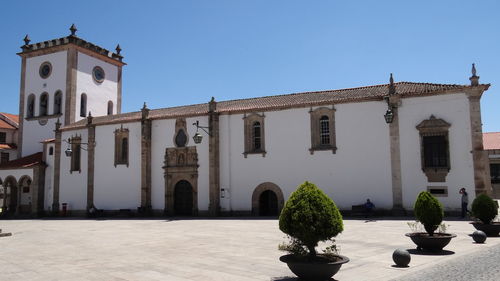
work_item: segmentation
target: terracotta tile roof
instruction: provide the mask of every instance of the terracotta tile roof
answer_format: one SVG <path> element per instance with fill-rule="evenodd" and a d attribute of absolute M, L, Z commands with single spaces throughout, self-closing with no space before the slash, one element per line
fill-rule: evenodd
<path fill-rule="evenodd" d="M 19 115 L 17 115 L 6 113 L 0 113 L 1 114 L 5 116 L 12 121 L 17 124 L 19 124 Z"/>
<path fill-rule="evenodd" d="M 500 132 L 491 132 L 487 133 L 483 133 L 483 145 L 485 150 L 500 150 Z"/>
<path fill-rule="evenodd" d="M 217 102 L 217 107 L 216 111 L 220 113 L 232 113 L 258 111 L 264 111 L 329 104 L 333 104 L 375 100 L 381 101 L 388 94 L 389 84 L 378 85 L 345 89 L 298 93 L 243 99 L 225 101 Z M 471 86 L 464 85 L 448 84 L 416 83 L 412 82 L 396 82 L 396 94 L 404 97 L 434 95 L 450 92 L 457 92 L 462 89 L 470 88 Z M 150 118 L 155 119 L 170 118 L 186 116 L 207 115 L 209 111 L 208 103 L 203 104 L 199 104 L 151 110 L 149 114 Z M 93 121 L 94 125 L 136 121 L 141 119 L 141 112 L 133 112 L 129 113 L 108 116 L 94 117 Z M 63 128 L 64 130 L 68 129 L 79 128 L 86 125 L 87 120 L 82 120 Z M 488 88 L 490 84 L 482 84 L 481 87 Z"/>
<path fill-rule="evenodd" d="M 16 127 L 11 125 L 11 124 L 8 123 L 1 119 L 0 120 L 0 129 L 16 129 Z"/>
<path fill-rule="evenodd" d="M 0 144 L 0 150 L 4 150 L 13 149 L 13 150 L 17 149 L 17 146 L 14 144 Z"/>
<path fill-rule="evenodd" d="M 0 164 L 0 169 L 22 168 L 26 168 L 30 167 L 43 163 L 43 152 L 39 152 L 25 157 L 16 159 L 5 163 Z"/>

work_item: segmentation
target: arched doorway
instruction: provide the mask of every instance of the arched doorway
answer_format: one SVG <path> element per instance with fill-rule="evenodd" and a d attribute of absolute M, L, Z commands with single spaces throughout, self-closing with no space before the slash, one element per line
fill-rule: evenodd
<path fill-rule="evenodd" d="M 278 214 L 278 201 L 276 193 L 270 190 L 265 190 L 267 191 L 262 192 L 259 198 L 259 215 L 262 216 L 277 216 Z"/>
<path fill-rule="evenodd" d="M 15 178 L 11 176 L 9 176 L 4 180 L 3 184 L 4 188 L 4 194 L 3 211 L 10 214 L 15 214 L 17 210 L 18 204 L 18 193 L 17 182 Z"/>
<path fill-rule="evenodd" d="M 265 182 L 258 185 L 255 189 L 252 195 L 252 214 L 256 216 L 278 216 L 282 209 L 284 205 L 284 197 L 280 187 L 273 183 L 269 182 Z"/>
<path fill-rule="evenodd" d="M 193 215 L 193 190 L 192 186 L 189 182 L 185 180 L 181 180 L 175 185 L 174 190 L 174 215 L 189 216 Z"/>

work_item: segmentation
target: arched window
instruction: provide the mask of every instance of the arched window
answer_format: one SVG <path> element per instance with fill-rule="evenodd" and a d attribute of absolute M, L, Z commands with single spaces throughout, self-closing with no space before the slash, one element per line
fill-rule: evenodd
<path fill-rule="evenodd" d="M 63 113 L 62 112 L 62 93 L 59 89 L 58 91 L 56 91 L 54 98 L 54 106 L 53 113 L 54 115 Z"/>
<path fill-rule="evenodd" d="M 328 116 L 322 115 L 319 121 L 320 123 L 320 144 L 323 145 L 329 145 L 330 143 L 330 137 L 329 120 Z"/>
<path fill-rule="evenodd" d="M 113 113 L 113 103 L 112 101 L 108 101 L 107 110 L 107 115 L 112 115 Z"/>
<path fill-rule="evenodd" d="M 253 150 L 255 151 L 259 151 L 261 148 L 261 126 L 260 122 L 257 121 L 253 123 L 252 128 L 252 138 Z"/>
<path fill-rule="evenodd" d="M 81 96 L 80 107 L 80 116 L 82 117 L 86 117 L 87 107 L 87 95 L 84 93 L 83 92 Z"/>
<path fill-rule="evenodd" d="M 48 107 L 48 95 L 45 91 L 40 97 L 39 112 L 39 116 L 45 116 L 47 115 Z"/>
<path fill-rule="evenodd" d="M 54 151 L 54 147 L 53 149 L 52 145 L 49 149 L 49 155 L 53 155 Z"/>
<path fill-rule="evenodd" d="M 26 113 L 27 118 L 31 118 L 34 117 L 35 101 L 35 96 L 34 94 L 30 94 L 28 98 L 27 105 L 27 115 Z"/>

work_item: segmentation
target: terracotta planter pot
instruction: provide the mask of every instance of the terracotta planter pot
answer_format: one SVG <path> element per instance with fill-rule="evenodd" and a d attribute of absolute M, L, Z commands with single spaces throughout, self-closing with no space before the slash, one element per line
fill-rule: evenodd
<path fill-rule="evenodd" d="M 498 237 L 500 232 L 500 223 L 498 222 L 493 222 L 490 224 L 485 224 L 481 222 L 471 222 L 471 223 L 477 230 L 481 230 L 482 231 L 489 237 Z"/>
<path fill-rule="evenodd" d="M 442 233 L 436 233 L 432 236 L 425 232 L 420 232 L 418 233 L 407 233 L 406 236 L 411 238 L 411 239 L 417 246 L 417 250 L 440 251 L 447 245 L 448 245 L 452 238 L 456 237 L 456 234 Z"/>
<path fill-rule="evenodd" d="M 318 255 L 316 260 L 312 261 L 305 261 L 291 254 L 280 256 L 280 261 L 286 263 L 291 271 L 300 278 L 304 280 L 313 281 L 321 281 L 328 280 L 337 273 L 343 264 L 348 262 L 349 260 L 346 256 L 336 255 L 337 260 L 333 261 L 321 255 Z"/>

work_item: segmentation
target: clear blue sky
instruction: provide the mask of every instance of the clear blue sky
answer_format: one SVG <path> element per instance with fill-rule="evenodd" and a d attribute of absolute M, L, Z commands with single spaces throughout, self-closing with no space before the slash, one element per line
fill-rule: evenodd
<path fill-rule="evenodd" d="M 72 22 L 80 29 L 76 35 L 112 51 L 119 42 L 126 62 L 123 77 L 123 112 L 138 111 L 144 100 L 153 108 L 208 102 L 211 96 L 223 100 L 308 91 L 345 88 L 387 83 L 390 71 L 394 73 L 395 81 L 465 84 L 469 83 L 471 63 L 476 62 L 480 83 L 492 83 L 491 89 L 482 96 L 483 131 L 500 131 L 500 0 L 473 1 L 448 0 L 444 1 L 332 1 L 213 0 L 209 1 L 87 1 L 0 1 L 0 74 L 1 94 L 0 111 L 18 113 L 20 58 L 16 55 L 27 33 L 36 42 L 67 36 Z"/>

